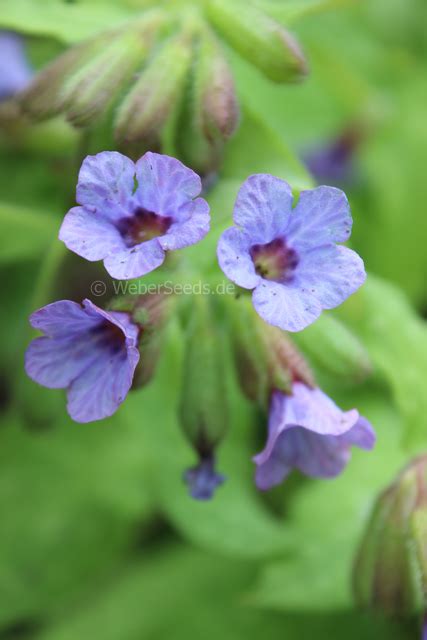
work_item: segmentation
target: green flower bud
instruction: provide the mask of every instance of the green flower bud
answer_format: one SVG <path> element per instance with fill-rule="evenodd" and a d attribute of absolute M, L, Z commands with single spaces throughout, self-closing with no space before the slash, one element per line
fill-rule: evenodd
<path fill-rule="evenodd" d="M 375 505 L 356 558 L 353 575 L 353 583 L 356 600 L 361 606 L 379 609 L 391 615 L 404 616 L 414 616 L 426 611 L 427 555 L 427 456 L 424 455 L 412 461 L 400 474 L 392 485 L 380 495 Z"/>
<path fill-rule="evenodd" d="M 202 459 L 210 456 L 225 434 L 228 426 L 228 416 L 226 398 L 226 387 L 221 345 L 221 339 L 212 320 L 211 313 L 208 302 L 199 296 L 194 306 L 191 326 L 187 340 L 182 375 L 183 383 L 179 413 L 183 431 Z"/>
<path fill-rule="evenodd" d="M 234 358 L 240 384 L 243 391 L 248 398 L 264 408 L 268 406 L 271 393 L 274 389 L 290 393 L 293 381 L 298 380 L 305 382 L 309 386 L 314 386 L 314 380 L 311 372 L 306 362 L 287 335 L 278 328 L 265 323 L 254 311 L 249 298 L 243 296 L 238 300 L 233 302 L 233 307 L 230 311 L 230 317 L 232 324 L 232 334 Z"/>
<path fill-rule="evenodd" d="M 243 0 L 209 0 L 207 4 L 208 15 L 212 22 L 232 47 L 273 81 L 278 82 L 297 82 L 307 73 L 306 61 L 296 40 L 278 23 L 256 7 Z"/>
<path fill-rule="evenodd" d="M 359 383 L 368 377 L 372 371 L 372 366 L 369 355 L 361 342 L 347 327 L 334 317 L 323 314 L 316 322 L 308 327 L 302 332 L 295 334 L 295 341 L 312 360 L 314 364 L 318 364 L 325 372 L 343 381 L 350 383 Z"/>
<path fill-rule="evenodd" d="M 152 58 L 119 108 L 115 124 L 115 134 L 118 142 L 131 143 L 140 140 L 156 139 L 164 126 L 182 92 L 191 60 L 192 50 L 191 39 L 185 34 L 180 34 L 166 41 L 162 47 Z"/>
<path fill-rule="evenodd" d="M 217 169 L 221 159 L 225 142 L 234 132 L 238 124 L 239 112 L 232 71 L 229 66 L 216 39 L 208 33 L 203 33 L 199 41 L 197 51 L 193 65 L 190 90 L 181 115 L 177 133 L 177 146 L 184 161 L 191 166 L 200 174 L 205 175 Z"/>

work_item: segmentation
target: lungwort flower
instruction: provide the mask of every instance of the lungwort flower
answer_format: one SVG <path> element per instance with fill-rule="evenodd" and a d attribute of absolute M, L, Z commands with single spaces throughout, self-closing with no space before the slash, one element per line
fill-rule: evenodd
<path fill-rule="evenodd" d="M 209 230 L 210 217 L 208 203 L 198 196 L 202 189 L 200 177 L 173 157 L 148 152 L 136 163 L 118 152 L 103 152 L 86 158 L 80 171 L 77 189 L 77 201 L 81 206 L 72 208 L 65 217 L 59 236 L 69 249 L 90 261 L 104 260 L 104 264 L 111 277 L 119 279 L 130 279 L 142 276 L 155 269 L 164 262 L 167 251 L 179 249 L 194 244 L 203 238 Z"/>
<path fill-rule="evenodd" d="M 68 395 L 68 412 L 75 421 L 83 423 L 102 419 L 113 414 L 125 398 L 131 386 L 135 370 L 139 360 L 138 341 L 138 327 L 132 323 L 128 314 L 120 312 L 108 312 L 101 309 L 86 299 L 81 305 L 67 300 L 59 301 L 48 305 L 33 313 L 29 320 L 33 327 L 42 331 L 45 335 L 32 341 L 26 353 L 26 372 L 34 380 L 47 388 L 66 388 Z"/>
<path fill-rule="evenodd" d="M 341 411 L 328 396 L 318 388 L 311 388 L 300 382 L 294 382 L 291 396 L 278 391 L 273 392 L 270 407 L 268 440 L 265 449 L 253 458 L 257 466 L 256 483 L 259 489 L 266 490 L 282 482 L 294 467 L 310 477 L 327 478 L 339 475 L 350 459 L 350 447 L 354 445 L 367 450 L 371 449 L 375 443 L 375 434 L 369 422 L 354 409 L 346 412 Z"/>
<path fill-rule="evenodd" d="M 206 455 L 205 457 L 201 457 L 198 465 L 185 471 L 184 475 L 184 479 L 188 487 L 190 496 L 198 500 L 210 500 L 213 496 L 217 488 L 225 482 L 225 476 L 216 472 L 215 465 L 215 460 L 213 455 Z"/>
<path fill-rule="evenodd" d="M 366 276 L 362 259 L 353 251 L 335 243 L 347 241 L 351 232 L 352 220 L 346 196 L 340 189 L 324 186 L 301 192 L 298 202 L 294 208 L 291 188 L 287 182 L 267 174 L 258 174 L 248 178 L 239 191 L 234 210 L 234 221 L 236 225 L 223 233 L 218 244 L 218 261 L 224 273 L 240 287 L 253 290 L 253 303 L 256 310 L 265 321 L 287 331 L 300 331 L 318 318 L 322 310 L 336 307 L 361 286 Z"/>
<path fill-rule="evenodd" d="M 0 31 L 0 101 L 13 96 L 20 91 L 26 88 L 33 76 L 33 72 L 27 60 L 22 39 L 19 35 L 12 32 L 4 31 Z"/>

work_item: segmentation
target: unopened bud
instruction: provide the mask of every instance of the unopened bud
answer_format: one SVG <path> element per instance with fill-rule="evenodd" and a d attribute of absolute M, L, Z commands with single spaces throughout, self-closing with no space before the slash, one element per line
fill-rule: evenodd
<path fill-rule="evenodd" d="M 233 349 L 236 367 L 241 388 L 247 397 L 266 409 L 268 405 L 272 391 L 277 390 L 287 393 L 291 392 L 293 381 L 303 381 L 308 386 L 314 386 L 314 380 L 307 363 L 286 334 L 278 328 L 266 323 L 254 312 L 249 298 L 243 296 L 238 300 L 229 302 L 234 305 L 231 311 Z"/>
<path fill-rule="evenodd" d="M 319 365 L 323 371 L 345 382 L 352 383 L 360 383 L 372 373 L 372 366 L 368 352 L 355 334 L 337 319 L 329 315 L 323 314 L 318 320 L 303 331 L 294 336 L 296 342 L 312 360 L 313 364 Z"/>
<path fill-rule="evenodd" d="M 154 139 L 158 137 L 183 89 L 192 54 L 191 39 L 184 33 L 167 40 L 158 53 L 154 55 L 119 108 L 117 115 L 115 127 L 115 134 L 118 142 L 132 143 L 139 140 Z"/>
<path fill-rule="evenodd" d="M 212 36 L 203 33 L 198 44 L 197 52 L 192 71 L 192 80 L 189 92 L 183 108 L 177 133 L 177 144 L 184 161 L 191 166 L 200 174 L 205 175 L 217 169 L 221 159 L 225 142 L 233 133 L 237 127 L 239 116 L 239 111 L 232 72 L 222 52 L 218 42 Z"/>
<path fill-rule="evenodd" d="M 355 597 L 361 606 L 382 610 L 391 615 L 411 617 L 421 614 L 426 611 L 427 555 L 427 456 L 424 455 L 412 461 L 400 474 L 392 485 L 380 495 L 375 505 L 356 558 L 353 575 L 353 582 Z"/>
<path fill-rule="evenodd" d="M 213 467 L 215 450 L 225 434 L 228 426 L 228 417 L 226 397 L 226 385 L 222 357 L 222 349 L 220 339 L 212 320 L 208 303 L 201 298 L 194 307 L 191 328 L 186 344 L 183 372 L 183 383 L 179 413 L 183 431 L 199 456 L 199 465 L 188 472 L 185 477 L 189 485 L 191 496 L 202 499 L 211 497 L 217 485 L 221 483 L 221 477 L 216 474 Z M 206 497 L 207 485 L 210 489 Z"/>
<path fill-rule="evenodd" d="M 274 20 L 256 7 L 242 0 L 209 0 L 207 7 L 209 16 L 212 22 L 227 40 L 231 46 L 250 62 L 264 73 L 267 77 L 276 82 L 297 82 L 307 73 L 306 61 L 298 43 L 290 33 Z"/>

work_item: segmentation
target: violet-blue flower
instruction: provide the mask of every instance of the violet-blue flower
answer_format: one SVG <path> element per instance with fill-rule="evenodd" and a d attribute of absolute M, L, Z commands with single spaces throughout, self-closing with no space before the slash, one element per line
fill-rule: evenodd
<path fill-rule="evenodd" d="M 287 182 L 267 174 L 258 174 L 249 177 L 242 186 L 237 197 L 233 215 L 236 226 L 226 230 L 219 240 L 217 253 L 220 267 L 227 276 L 240 287 L 253 290 L 253 303 L 256 310 L 265 321 L 287 331 L 300 331 L 317 319 L 323 309 L 330 309 L 337 306 L 362 285 L 366 277 L 363 262 L 356 252 L 335 243 L 347 241 L 351 232 L 352 220 L 347 199 L 342 191 L 333 187 L 321 186 L 312 190 L 302 191 L 296 206 L 292 207 L 293 198 L 291 188 Z"/>
<path fill-rule="evenodd" d="M 294 467 L 310 477 L 327 478 L 339 475 L 350 459 L 350 446 L 354 445 L 366 450 L 372 449 L 375 443 L 375 434 L 368 420 L 361 416 L 356 409 L 345 412 L 341 411 L 330 398 L 318 388 L 310 388 L 301 382 L 294 382 L 291 396 L 278 391 L 272 393 L 269 420 L 269 431 L 266 445 L 263 451 L 253 458 L 257 466 L 256 483 L 259 489 L 266 490 L 282 482 Z"/>
<path fill-rule="evenodd" d="M 189 489 L 190 496 L 198 500 L 210 500 L 213 496 L 217 487 L 224 483 L 226 479 L 224 475 L 217 473 L 215 467 L 215 460 L 213 454 L 201 456 L 201 457 L 198 465 L 185 471 L 184 475 L 184 479 Z"/>
<path fill-rule="evenodd" d="M 104 264 L 111 277 L 118 279 L 130 279 L 142 276 L 160 266 L 165 260 L 166 252 L 191 245 L 202 239 L 209 230 L 210 217 L 208 203 L 202 198 L 196 197 L 201 191 L 201 181 L 198 175 L 174 158 L 164 155 L 148 152 L 135 163 L 127 157 L 117 152 L 102 152 L 84 159 L 80 172 L 77 189 L 77 201 L 81 206 L 72 208 L 66 215 L 60 230 L 59 237 L 69 249 L 90 261 L 104 260 Z"/>
<path fill-rule="evenodd" d="M 11 97 L 20 91 L 27 87 L 33 75 L 33 72 L 28 62 L 25 51 L 22 37 L 15 33 L 7 31 L 0 31 L 0 101 Z"/>
<path fill-rule="evenodd" d="M 57 301 L 38 310 L 31 315 L 30 320 L 33 327 L 42 331 L 46 335 L 34 339 L 27 349 L 25 366 L 27 374 L 38 383 L 49 388 L 66 388 L 68 399 L 67 409 L 72 419 L 82 423 L 103 419 L 113 414 L 125 398 L 131 386 L 135 370 L 139 360 L 138 339 L 139 328 L 133 323 L 127 313 L 102 310 L 86 298 L 81 305 L 68 300 Z"/>

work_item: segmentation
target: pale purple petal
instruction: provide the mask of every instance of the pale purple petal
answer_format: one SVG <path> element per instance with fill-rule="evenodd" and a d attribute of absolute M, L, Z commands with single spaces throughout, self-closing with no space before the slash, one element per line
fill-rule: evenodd
<path fill-rule="evenodd" d="M 308 290 L 313 297 L 317 299 L 323 309 L 331 309 L 341 304 L 364 283 L 366 276 L 363 262 L 359 255 L 347 247 L 334 245 L 333 244 L 314 249 L 301 255 L 296 276 L 296 283 Z"/>
<path fill-rule="evenodd" d="M 75 302 L 67 300 L 62 300 L 47 305 L 36 311 L 30 316 L 29 321 L 34 328 L 44 332 L 47 336 L 56 337 L 73 335 L 90 329 L 96 326 L 99 322 L 99 317 L 89 315 L 85 313 L 81 305 Z"/>
<path fill-rule="evenodd" d="M 132 213 L 132 209 L 130 205 L 135 184 L 135 164 L 127 157 L 116 151 L 105 151 L 93 156 L 88 156 L 84 161 L 80 170 L 77 188 L 77 202 L 88 207 L 93 207 L 101 215 L 112 220 L 117 220 Z"/>
<path fill-rule="evenodd" d="M 97 306 L 90 299 L 84 299 L 82 303 L 86 313 L 100 319 L 104 319 L 118 327 L 122 330 L 129 345 L 132 346 L 136 346 L 139 332 L 138 326 L 134 324 L 129 314 L 124 312 L 111 311 L 107 311 Z"/>
<path fill-rule="evenodd" d="M 68 398 L 67 409 L 72 419 L 78 422 L 84 423 L 102 419 L 111 416 L 124 400 L 131 387 L 134 373 L 139 359 L 138 348 L 132 347 L 125 350 L 121 350 L 116 353 L 105 351 L 99 354 L 98 358 L 79 376 L 72 383 L 68 391 Z"/>
<path fill-rule="evenodd" d="M 27 375 L 36 382 L 48 388 L 65 388 L 88 367 L 95 358 L 99 349 L 99 336 L 92 335 L 89 331 L 79 335 L 73 335 L 60 338 L 40 337 L 32 341 L 27 350 L 25 357 L 25 367 Z"/>
<path fill-rule="evenodd" d="M 0 31 L 0 100 L 11 97 L 28 86 L 33 76 L 33 72 L 28 62 L 26 55 L 22 37 L 15 33 L 7 31 Z"/>
<path fill-rule="evenodd" d="M 158 241 L 161 247 L 165 250 L 173 250 L 180 249 L 198 242 L 209 232 L 210 224 L 209 205 L 203 198 L 198 198 L 191 202 L 185 207 L 185 219 L 172 225 L 164 236 L 159 237 Z M 180 212 L 180 217 L 183 217 L 184 212 Z"/>
<path fill-rule="evenodd" d="M 258 285 L 261 281 L 261 277 L 256 273 L 254 264 L 249 252 L 251 241 L 250 237 L 244 232 L 233 227 L 226 230 L 220 237 L 217 248 L 217 255 L 219 264 L 225 275 L 239 286 L 248 289 L 252 289 Z"/>
<path fill-rule="evenodd" d="M 300 331 L 316 320 L 320 316 L 322 309 L 318 300 L 306 289 L 293 284 L 286 285 L 272 281 L 262 279 L 261 283 L 254 289 L 252 300 L 257 313 L 268 323 L 279 327 L 284 330 L 292 332 Z"/>
<path fill-rule="evenodd" d="M 312 190 L 302 191 L 297 204 L 293 210 L 290 223 L 287 232 L 287 241 L 298 251 L 305 251 L 315 247 L 319 247 L 324 244 L 347 241 L 351 235 L 352 221 L 348 200 L 344 192 L 334 187 L 321 186 Z"/>
<path fill-rule="evenodd" d="M 243 184 L 239 191 L 234 209 L 233 218 L 235 223 L 249 234 L 253 243 L 267 243 L 284 234 L 288 226 L 292 204 L 292 191 L 288 183 L 280 179 L 267 174 L 256 174 L 249 177 Z"/>
<path fill-rule="evenodd" d="M 292 468 L 297 468 L 308 476 L 325 478 L 337 476 L 344 469 L 350 458 L 350 446 L 355 445 L 364 449 L 371 449 L 375 443 L 375 435 L 370 423 L 355 410 L 343 412 L 319 389 L 312 389 L 301 383 L 294 383 L 291 396 L 276 392 L 272 396 L 269 420 L 269 431 L 266 448 L 253 458 L 257 465 L 256 480 L 258 488 L 265 490 L 279 483 L 288 475 Z"/>
<path fill-rule="evenodd" d="M 124 280 L 136 278 L 145 275 L 160 266 L 164 261 L 165 257 L 165 253 L 159 243 L 158 239 L 154 238 L 141 244 L 131 248 L 111 254 L 105 258 L 104 263 L 105 267 L 110 275 L 114 278 Z"/>
<path fill-rule="evenodd" d="M 66 215 L 59 231 L 59 239 L 63 241 L 68 248 L 89 261 L 97 261 L 106 257 L 109 253 L 122 250 L 126 247 L 124 240 L 118 230 L 110 221 L 97 211 L 91 211 L 83 207 L 73 207 Z"/>
<path fill-rule="evenodd" d="M 157 154 L 152 152 L 147 152 L 136 164 L 136 172 L 138 184 L 135 197 L 141 207 L 148 210 L 164 216 L 171 216 L 176 220 L 180 220 L 180 208 L 201 193 L 202 187 L 200 177 L 194 172 L 176 159 L 166 155 Z"/>

